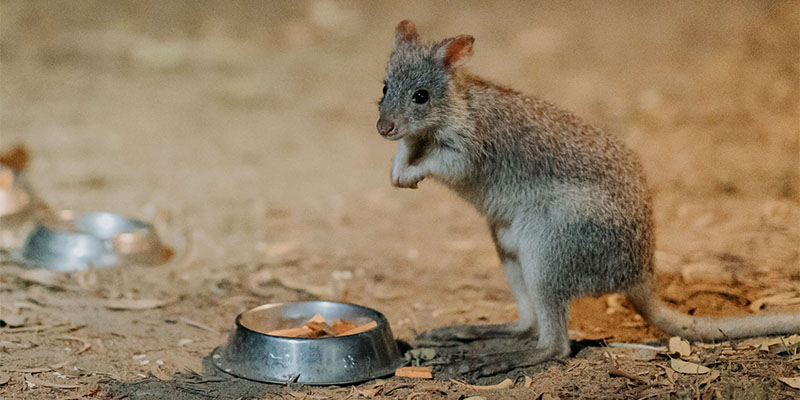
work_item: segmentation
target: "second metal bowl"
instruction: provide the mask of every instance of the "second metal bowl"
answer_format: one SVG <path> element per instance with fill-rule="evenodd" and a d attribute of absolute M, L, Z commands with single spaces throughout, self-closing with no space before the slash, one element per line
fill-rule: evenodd
<path fill-rule="evenodd" d="M 360 382 L 392 374 L 403 362 L 397 344 L 394 340 L 387 319 L 379 312 L 363 306 L 325 301 L 304 302 L 265 305 L 247 311 L 237 316 L 234 329 L 226 346 L 215 349 L 212 355 L 214 364 L 223 371 L 242 378 L 271 383 L 295 382 L 314 385 L 344 384 Z M 377 322 L 377 327 L 355 335 L 324 338 L 292 338 L 268 335 L 268 331 L 301 326 L 318 312 L 328 321 L 338 318 L 361 324 L 373 321 Z"/>
<path fill-rule="evenodd" d="M 164 260 L 164 249 L 152 225 L 139 220 L 108 212 L 96 212 L 75 216 L 66 210 L 57 217 L 39 223 L 29 235 L 22 249 L 17 252 L 17 259 L 26 265 L 59 270 L 74 270 L 117 265 L 124 262 L 154 264 Z"/>

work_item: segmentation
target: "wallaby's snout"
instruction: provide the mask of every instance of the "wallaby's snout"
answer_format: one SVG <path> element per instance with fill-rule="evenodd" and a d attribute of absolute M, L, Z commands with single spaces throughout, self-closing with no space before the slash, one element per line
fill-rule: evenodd
<path fill-rule="evenodd" d="M 377 123 L 377 129 L 381 136 L 385 138 L 389 138 L 396 133 L 396 126 L 394 122 L 384 117 L 380 117 Z"/>

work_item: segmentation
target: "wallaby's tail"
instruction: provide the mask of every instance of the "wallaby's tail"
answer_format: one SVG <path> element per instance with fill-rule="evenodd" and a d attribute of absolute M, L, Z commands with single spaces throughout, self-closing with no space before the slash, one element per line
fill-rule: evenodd
<path fill-rule="evenodd" d="M 636 310 L 651 324 L 656 326 L 671 335 L 678 336 L 692 340 L 706 341 L 732 339 L 760 336 L 793 334 L 800 333 L 800 314 L 771 314 L 716 318 L 704 317 L 693 317 L 671 309 L 657 298 L 653 286 L 650 282 L 640 283 L 627 293 Z"/>

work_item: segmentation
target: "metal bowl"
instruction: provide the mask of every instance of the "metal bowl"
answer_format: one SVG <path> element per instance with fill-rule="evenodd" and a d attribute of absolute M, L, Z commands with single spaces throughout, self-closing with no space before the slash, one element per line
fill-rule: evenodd
<path fill-rule="evenodd" d="M 226 346 L 216 348 L 212 354 L 213 363 L 223 371 L 238 377 L 269 383 L 280 383 L 295 382 L 312 385 L 349 384 L 391 375 L 403 363 L 398 346 L 393 338 L 388 321 L 380 312 L 359 305 L 322 301 L 262 305 L 237 315 L 234 329 Z M 368 331 L 353 335 L 325 338 L 291 338 L 269 335 L 264 332 L 301 326 L 319 312 L 328 321 L 337 318 L 352 321 L 359 324 L 377 321 L 377 327 Z"/>
<path fill-rule="evenodd" d="M 23 247 L 16 254 L 19 262 L 32 266 L 65 271 L 85 269 L 92 267 L 106 267 L 126 263 L 136 263 L 155 264 L 164 260 L 164 249 L 152 225 L 145 222 L 109 212 L 96 212 L 75 216 L 72 212 L 64 211 L 57 216 L 39 223 L 29 235 Z"/>
<path fill-rule="evenodd" d="M 33 214 L 34 208 L 34 197 L 31 189 L 27 183 L 22 172 L 4 166 L 0 166 L 0 228 L 12 228 L 20 225 L 30 218 Z"/>

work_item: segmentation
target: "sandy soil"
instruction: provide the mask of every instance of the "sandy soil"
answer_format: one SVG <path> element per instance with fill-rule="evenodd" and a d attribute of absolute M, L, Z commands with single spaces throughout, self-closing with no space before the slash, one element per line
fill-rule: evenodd
<path fill-rule="evenodd" d="M 423 182 L 418 191 L 393 189 L 387 177 L 395 145 L 381 140 L 374 129 L 383 73 L 395 23 L 404 18 L 414 18 L 425 37 L 473 33 L 477 40 L 471 68 L 479 74 L 555 102 L 614 132 L 641 155 L 654 191 L 657 223 L 660 294 L 676 308 L 699 315 L 750 314 L 753 303 L 768 298 L 761 312 L 800 311 L 800 63 L 800 2 L 761 2 L 469 3 L 277 2 L 69 2 L 3 1 L 0 6 L 0 146 L 25 145 L 33 156 L 28 175 L 40 196 L 54 208 L 115 211 L 156 221 L 179 254 L 170 264 L 158 267 L 134 266 L 68 274 L 33 274 L 5 260 L 0 266 L 0 308 L 26 317 L 21 326 L 0 328 L 0 397 L 15 399 L 68 398 L 352 398 L 387 395 L 398 398 L 673 398 L 791 398 L 800 394 L 776 378 L 800 376 L 796 345 L 759 352 L 746 342 L 693 346 L 693 359 L 718 371 L 720 376 L 673 374 L 666 356 L 652 358 L 589 341 L 575 342 L 576 357 L 479 381 L 487 385 L 509 377 L 518 384 L 512 389 L 480 392 L 451 382 L 438 373 L 434 382 L 393 378 L 352 387 L 311 388 L 262 385 L 231 378 L 202 366 L 202 358 L 224 342 L 236 314 L 258 304 L 314 298 L 311 294 L 256 280 L 266 271 L 318 285 L 337 280 L 343 289 L 340 299 L 384 311 L 398 339 L 410 340 L 419 331 L 450 324 L 505 322 L 515 317 L 515 308 L 482 220 L 469 205 L 433 182 Z M 575 300 L 570 324 L 575 339 L 665 344 L 665 334 L 647 326 L 618 296 Z M 167 299 L 163 307 L 115 312 L 106 307 L 110 299 Z M 526 345 L 492 341 L 464 347 L 466 353 Z M 609 353 L 632 379 L 609 373 Z M 437 361 L 448 361 L 459 354 L 443 348 Z M 521 376 L 532 376 L 533 386 L 525 388 Z"/>

